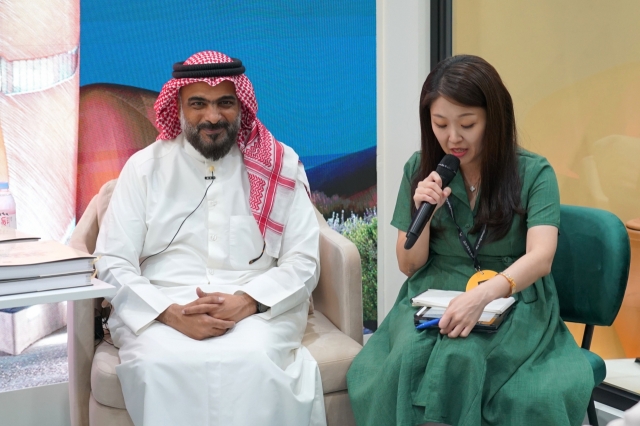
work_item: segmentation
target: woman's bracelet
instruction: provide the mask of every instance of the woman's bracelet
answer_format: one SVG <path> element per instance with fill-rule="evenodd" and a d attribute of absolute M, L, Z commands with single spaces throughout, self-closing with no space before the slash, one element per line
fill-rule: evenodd
<path fill-rule="evenodd" d="M 503 272 L 501 272 L 497 275 L 500 275 L 504 277 L 509 282 L 510 286 L 510 292 L 505 298 L 507 297 L 511 297 L 516 291 L 516 283 L 512 277 L 507 273 Z"/>

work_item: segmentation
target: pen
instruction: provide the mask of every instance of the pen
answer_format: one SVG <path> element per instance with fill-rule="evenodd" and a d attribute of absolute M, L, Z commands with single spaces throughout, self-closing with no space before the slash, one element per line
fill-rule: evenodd
<path fill-rule="evenodd" d="M 424 322 L 416 326 L 416 330 L 421 330 L 425 329 L 429 327 L 438 325 L 440 318 L 437 318 L 426 322 Z"/>

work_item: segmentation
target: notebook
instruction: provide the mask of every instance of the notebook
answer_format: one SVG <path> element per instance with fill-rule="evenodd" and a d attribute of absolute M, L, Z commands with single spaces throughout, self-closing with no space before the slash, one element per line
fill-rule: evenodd
<path fill-rule="evenodd" d="M 435 308 L 447 308 L 451 300 L 464 293 L 459 291 L 452 291 L 430 289 L 411 299 L 413 307 L 419 307 L 423 306 Z M 504 313 L 516 300 L 512 297 L 497 299 L 491 302 L 485 307 L 484 312 L 498 314 Z"/>
<path fill-rule="evenodd" d="M 430 289 L 412 299 L 412 306 L 421 307 L 414 316 L 414 323 L 417 325 L 443 316 L 446 309 L 452 299 L 464 292 L 454 291 L 436 290 Z M 479 319 L 472 331 L 493 333 L 497 331 L 505 319 L 511 312 L 515 302 L 513 297 L 494 300 L 486 306 Z"/>

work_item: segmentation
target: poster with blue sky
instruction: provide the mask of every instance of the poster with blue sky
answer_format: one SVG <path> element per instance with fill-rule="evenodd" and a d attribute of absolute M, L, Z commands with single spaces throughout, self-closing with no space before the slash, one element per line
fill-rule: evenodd
<path fill-rule="evenodd" d="M 159 92 L 163 84 L 171 78 L 172 64 L 185 59 L 199 50 L 217 50 L 242 60 L 255 89 L 259 105 L 258 116 L 276 138 L 296 149 L 306 167 L 313 190 L 330 196 L 351 197 L 375 186 L 376 105 L 375 42 L 375 2 L 371 0 L 345 2 L 289 1 L 194 1 L 186 3 L 177 0 L 145 1 L 113 0 L 109 2 L 81 1 L 81 87 L 98 83 L 111 83 Z"/>
<path fill-rule="evenodd" d="M 81 215 L 85 205 L 105 181 L 114 178 L 130 154 L 154 141 L 156 134 L 152 104 L 163 84 L 171 78 L 172 65 L 201 50 L 216 50 L 241 60 L 256 91 L 259 118 L 277 139 L 294 148 L 305 166 L 311 187 L 312 201 L 333 227 L 356 243 L 363 259 L 364 320 L 371 320 L 370 327 L 375 327 L 377 290 L 376 147 L 376 75 L 375 0 L 317 2 L 309 0 L 239 1 L 228 0 L 183 2 L 176 0 L 119 0 L 105 1 L 81 0 L 80 62 L 80 100 L 77 216 Z"/>

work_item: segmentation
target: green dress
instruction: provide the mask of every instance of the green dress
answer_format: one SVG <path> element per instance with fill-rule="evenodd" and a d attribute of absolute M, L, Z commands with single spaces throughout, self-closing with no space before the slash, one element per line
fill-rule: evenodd
<path fill-rule="evenodd" d="M 496 334 L 471 333 L 467 338 L 448 339 L 436 330 L 416 331 L 412 318 L 417 309 L 411 306 L 411 298 L 431 288 L 464 291 L 469 277 L 474 273 L 473 264 L 460 243 L 454 223 L 444 206 L 435 213 L 431 225 L 430 252 L 428 262 L 403 284 L 393 308 L 354 361 L 347 375 L 349 393 L 357 424 L 361 426 L 413 426 L 432 421 L 457 426 L 508 425 L 552 426 L 581 425 L 594 383 L 591 368 L 560 317 L 557 295 L 552 275 L 547 275 L 514 296 L 518 302 Z M 554 171 L 544 157 L 519 149 L 518 162 L 522 185 L 522 206 L 526 211 L 525 217 L 516 216 L 508 234 L 501 240 L 484 244 L 478 252 L 481 268 L 501 272 L 525 253 L 527 228 L 539 225 L 559 226 L 560 214 L 559 193 Z M 410 224 L 411 180 L 419 168 L 420 154 L 416 152 L 406 164 L 393 218 L 392 225 L 406 232 Z M 462 178 L 458 172 L 451 184 L 452 194 L 449 198 L 458 224 L 466 233 L 472 227 L 475 210 L 471 210 Z M 478 235 L 468 235 L 470 242 L 474 245 Z"/>

